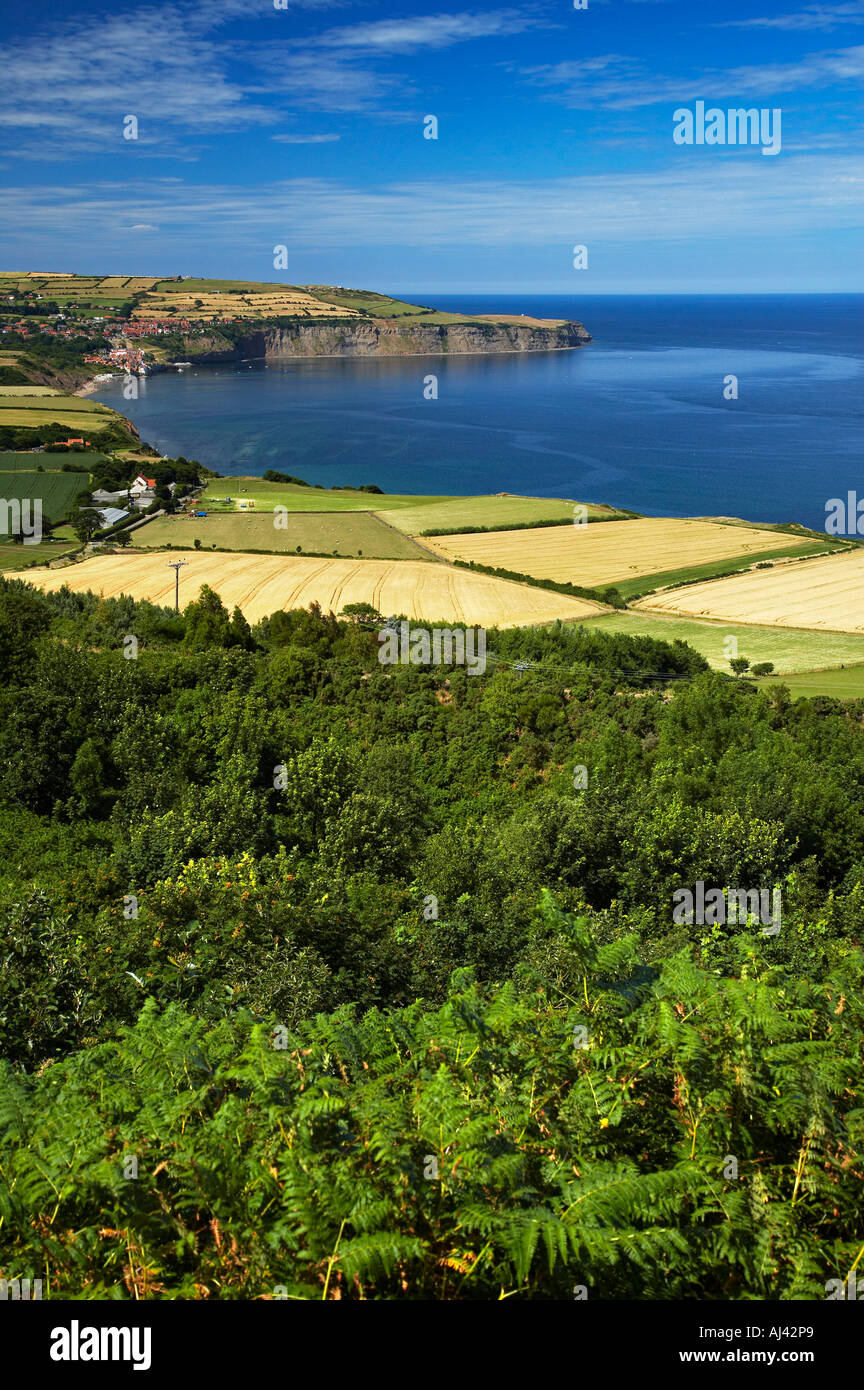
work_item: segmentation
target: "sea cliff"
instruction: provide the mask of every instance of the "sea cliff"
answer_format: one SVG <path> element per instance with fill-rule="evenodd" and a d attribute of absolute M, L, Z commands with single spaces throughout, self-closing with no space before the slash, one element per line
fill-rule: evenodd
<path fill-rule="evenodd" d="M 385 355 L 487 354 L 572 349 L 592 340 L 582 324 L 574 321 L 542 327 L 512 323 L 463 322 L 450 324 L 410 323 L 395 319 L 366 319 L 355 322 L 269 325 L 244 333 L 233 343 L 217 331 L 202 338 L 187 339 L 183 351 L 189 361 L 216 363 L 244 359 L 277 359 L 293 357 L 345 357 Z"/>

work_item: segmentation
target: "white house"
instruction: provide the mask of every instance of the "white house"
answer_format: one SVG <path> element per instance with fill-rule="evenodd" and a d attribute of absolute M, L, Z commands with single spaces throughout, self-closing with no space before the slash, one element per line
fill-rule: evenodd
<path fill-rule="evenodd" d="M 131 497 L 138 497 L 148 492 L 154 492 L 156 485 L 156 479 L 148 478 L 140 473 L 133 482 L 129 490 Z"/>

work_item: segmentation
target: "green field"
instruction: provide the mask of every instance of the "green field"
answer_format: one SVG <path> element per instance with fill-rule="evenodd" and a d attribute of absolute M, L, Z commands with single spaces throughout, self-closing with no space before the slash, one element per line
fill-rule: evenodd
<path fill-rule="evenodd" d="M 455 531 L 465 527 L 503 527 L 550 520 L 573 521 L 575 503 L 569 500 L 512 496 L 481 495 L 465 497 L 452 497 L 431 502 L 416 498 L 391 518 L 392 524 L 412 535 L 419 535 L 428 530 L 451 528 Z M 605 508 L 588 506 L 588 517 L 614 515 Z"/>
<path fill-rule="evenodd" d="M 793 697 L 811 697 L 821 695 L 828 696 L 838 699 L 864 699 L 864 664 L 856 666 L 848 666 L 843 669 L 807 672 L 787 676 L 762 678 L 757 684 L 763 686 L 780 683 L 788 687 Z"/>
<path fill-rule="evenodd" d="M 316 285 L 298 287 L 324 302 L 336 304 L 344 308 L 354 309 L 365 315 L 372 317 L 428 316 L 425 307 L 412 304 L 375 292 Z"/>
<path fill-rule="evenodd" d="M 278 517 L 272 513 L 262 512 L 258 514 L 214 514 L 205 518 L 169 517 L 158 518 L 134 533 L 134 545 L 143 547 L 172 546 L 192 547 L 198 537 L 204 548 L 282 552 L 294 554 L 298 552 L 354 557 L 389 559 L 425 560 L 435 564 L 435 559 L 405 536 L 369 513 L 293 513 Z M 276 519 L 286 524 L 277 528 Z"/>
<path fill-rule="evenodd" d="M 71 452 L 65 450 L 61 452 L 30 451 L 14 452 L 0 452 L 0 472 L 28 472 L 37 471 L 40 464 L 45 473 L 62 472 L 62 465 L 67 462 L 72 463 L 76 467 L 88 468 L 92 471 L 95 464 L 105 462 L 107 455 L 94 451 Z"/>
<path fill-rule="evenodd" d="M 568 500 L 510 496 L 431 496 L 404 494 L 373 494 L 349 490 L 332 490 L 270 482 L 257 478 L 234 475 L 208 482 L 201 499 L 202 509 L 236 512 L 238 501 L 253 502 L 256 510 L 271 510 L 278 505 L 299 512 L 331 512 L 363 511 L 385 515 L 388 522 L 408 535 L 419 535 L 427 529 L 514 525 L 549 520 L 572 520 L 574 503 Z M 589 516 L 613 516 L 609 509 L 589 506 Z M 231 503 L 223 501 L 226 496 L 231 496 Z"/>
<path fill-rule="evenodd" d="M 79 495 L 89 491 L 90 482 L 88 474 L 34 472 L 6 472 L 3 476 L 0 492 L 4 501 L 41 499 L 43 522 L 62 519 Z M 0 511 L 0 534 L 7 535 L 8 511 L 3 507 Z"/>
<path fill-rule="evenodd" d="M 35 562 L 44 564 L 65 554 L 81 544 L 74 538 L 71 543 L 59 544 L 44 541 L 35 545 L 0 543 L 0 570 L 23 569 Z"/>
<path fill-rule="evenodd" d="M 358 511 L 377 512 L 388 511 L 424 503 L 434 503 L 453 500 L 448 497 L 383 494 L 373 494 L 350 490 L 332 490 L 270 482 L 260 478 L 234 475 L 220 478 L 208 483 L 201 498 L 203 508 L 235 512 L 239 501 L 254 502 L 256 509 L 272 511 L 276 505 L 285 506 L 291 511 Z M 230 504 L 222 501 L 226 495 L 232 497 Z"/>
<path fill-rule="evenodd" d="M 731 636 L 737 638 L 737 654 L 754 663 L 773 661 L 777 675 L 793 671 L 832 676 L 832 671 L 817 672 L 816 668 L 864 663 L 864 636 L 811 630 L 734 624 L 624 612 L 618 612 L 586 621 L 587 626 L 605 631 L 637 636 L 647 636 L 666 641 L 683 640 L 702 654 L 715 669 L 730 671 L 729 659 L 724 650 L 725 639 Z"/>
<path fill-rule="evenodd" d="M 55 396 L 64 394 L 55 389 L 42 385 L 19 385 L 15 386 L 0 386 L 0 404 L 2 404 L 2 398 L 11 396 L 17 398 L 21 397 L 26 398 L 34 397 Z"/>
<path fill-rule="evenodd" d="M 168 280 L 158 281 L 152 288 L 151 293 L 165 294 L 169 293 L 188 294 L 198 292 L 212 293 L 219 292 L 234 292 L 265 293 L 280 289 L 302 289 L 303 287 L 290 285 L 286 282 L 248 282 L 236 280 L 205 279 L 195 278 L 178 281 Z"/>
<path fill-rule="evenodd" d="M 54 423 L 77 433 L 85 434 L 118 420 L 115 412 L 94 401 L 54 391 L 48 388 L 38 388 L 40 394 L 33 394 L 36 387 L 0 387 L 0 427 L 31 428 Z"/>
<path fill-rule="evenodd" d="M 112 413 L 109 408 L 88 398 L 69 395 L 46 388 L 40 388 L 29 386 L 0 386 L 0 409 L 5 419 L 5 411 L 20 409 L 42 414 L 51 411 L 58 411 L 92 414 Z"/>

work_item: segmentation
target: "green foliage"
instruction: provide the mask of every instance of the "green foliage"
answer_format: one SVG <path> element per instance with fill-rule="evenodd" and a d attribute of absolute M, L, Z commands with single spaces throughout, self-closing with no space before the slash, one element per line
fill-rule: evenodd
<path fill-rule="evenodd" d="M 844 1277 L 862 1246 L 861 927 L 864 889 L 864 709 L 715 675 L 688 646 L 567 626 L 490 632 L 488 671 L 379 664 L 375 631 L 314 609 L 276 614 L 253 630 L 206 588 L 183 614 L 122 598 L 38 592 L 16 580 L 0 581 L 0 983 L 0 1276 L 44 1268 L 54 1291 L 73 1297 L 254 1297 L 416 1299 L 570 1298 L 577 1283 L 599 1298 L 821 1298 L 827 1278 Z M 681 924 L 672 918 L 673 895 L 697 883 L 782 892 L 782 931 L 765 937 L 756 923 Z M 123 1159 L 135 1156 L 139 1178 L 123 1177 Z"/>
<path fill-rule="evenodd" d="M 26 1078 L 7 1067 L 0 1091 L 0 1142 L 4 1179 L 0 1264 L 45 1268 L 54 1297 L 187 1297 L 325 1299 L 563 1299 L 578 1282 L 598 1298 L 820 1298 L 827 1278 L 845 1276 L 855 1257 L 864 1209 L 859 1176 L 862 1113 L 854 1098 L 862 1063 L 861 955 L 820 985 L 784 982 L 742 942 L 747 967 L 739 980 L 719 980 L 676 956 L 650 984 L 638 984 L 631 942 L 598 949 L 584 923 L 547 908 L 545 930 L 566 958 L 563 987 L 481 989 L 462 972 L 441 1008 L 369 1013 L 359 1021 L 348 1007 L 293 1030 L 243 1014 L 208 1028 L 175 1005 L 162 1013 L 149 1003 L 130 1032 Z"/>

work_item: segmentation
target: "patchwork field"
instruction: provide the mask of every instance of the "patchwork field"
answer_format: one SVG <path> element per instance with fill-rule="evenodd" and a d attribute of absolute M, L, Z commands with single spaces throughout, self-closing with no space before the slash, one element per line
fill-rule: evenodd
<path fill-rule="evenodd" d="M 693 617 L 710 617 L 726 621 L 844 632 L 864 632 L 864 550 L 856 549 L 850 553 L 825 557 L 692 586 L 644 599 L 636 605 L 640 610 L 683 614 Z"/>
<path fill-rule="evenodd" d="M 357 310 L 323 301 L 301 290 L 290 287 L 269 286 L 265 291 L 223 290 L 194 290 L 185 283 L 169 293 L 155 291 L 145 294 L 132 315 L 137 318 L 192 317 L 199 319 L 222 317 L 257 318 L 283 316 L 356 318 Z"/>
<path fill-rule="evenodd" d="M 170 560 L 187 560 L 188 567 L 180 570 L 181 604 L 194 600 L 203 583 L 215 588 L 228 608 L 238 605 L 251 623 L 279 609 L 305 607 L 314 602 L 338 614 L 349 603 L 369 603 L 385 616 L 402 614 L 432 623 L 462 622 L 486 626 L 512 626 L 554 621 L 578 621 L 602 611 L 594 604 L 549 592 L 439 565 L 417 562 L 236 555 L 203 552 L 97 556 L 59 570 L 31 570 L 26 580 L 44 590 L 56 590 L 66 585 L 75 593 L 90 590 L 107 598 L 121 594 L 174 606 L 174 571 L 169 568 Z"/>
<path fill-rule="evenodd" d="M 864 667 L 864 637 L 848 633 L 727 623 L 629 611 L 611 613 L 588 621 L 586 625 L 601 631 L 651 637 L 666 641 L 682 640 L 702 654 L 713 668 L 730 673 L 729 655 L 736 654 L 747 658 L 751 663 L 772 662 L 778 675 L 793 672 L 817 673 L 815 668 L 860 664 Z M 737 640 L 737 652 L 727 652 L 725 644 L 729 636 Z"/>
<path fill-rule="evenodd" d="M 689 577 L 695 569 L 717 561 L 748 563 L 767 557 L 796 553 L 820 545 L 782 533 L 687 519 L 642 518 L 591 525 L 430 538 L 423 542 L 447 559 L 457 558 L 533 576 L 592 588 L 607 584 L 619 584 L 626 595 L 625 583 L 663 576 Z"/>
<path fill-rule="evenodd" d="M 305 512 L 282 514 L 262 513 L 218 513 L 202 518 L 175 516 L 158 518 L 135 533 L 135 545 L 148 547 L 164 545 L 193 546 L 197 537 L 205 547 L 282 552 L 306 552 L 371 558 L 412 560 L 435 564 L 436 560 L 410 539 L 367 512 L 345 513 L 321 513 Z"/>
<path fill-rule="evenodd" d="M 57 423 L 75 432 L 98 429 L 118 418 L 115 412 L 92 400 L 62 393 L 46 387 L 20 386 L 0 386 L 0 427 L 35 427 L 52 423 Z"/>

